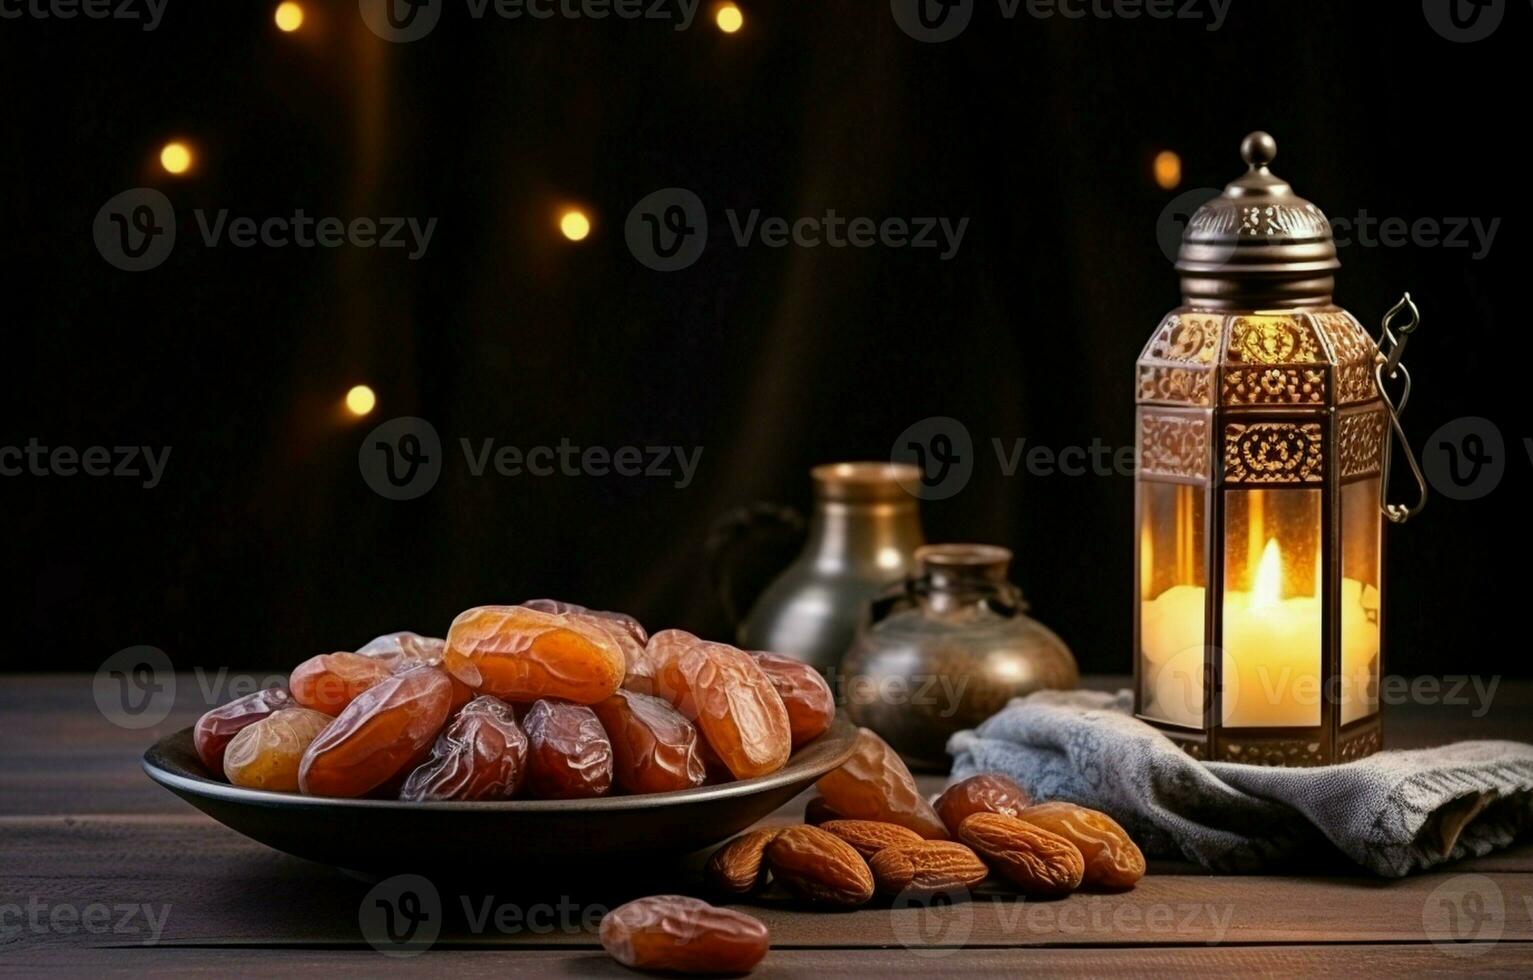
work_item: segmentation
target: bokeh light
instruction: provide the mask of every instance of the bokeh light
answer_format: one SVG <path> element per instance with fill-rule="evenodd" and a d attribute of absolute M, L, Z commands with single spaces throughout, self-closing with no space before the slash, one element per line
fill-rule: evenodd
<path fill-rule="evenodd" d="M 366 385 L 356 385 L 347 392 L 345 402 L 348 411 L 355 416 L 362 417 L 371 413 L 376 406 L 377 401 L 375 393 L 372 388 Z"/>
<path fill-rule="evenodd" d="M 160 162 L 165 171 L 174 175 L 186 174 L 192 168 L 193 158 L 191 150 L 186 144 L 178 141 L 166 143 L 160 154 Z"/>
<path fill-rule="evenodd" d="M 1182 161 L 1178 154 L 1169 150 L 1158 153 L 1154 161 L 1154 178 L 1159 187 L 1166 190 L 1174 189 L 1180 185 L 1182 180 Z"/>
<path fill-rule="evenodd" d="M 274 18 L 277 27 L 283 32 L 295 32 L 303 25 L 305 15 L 303 7 L 299 3 L 287 0 L 276 7 Z"/>
<path fill-rule="evenodd" d="M 589 236 L 591 229 L 591 221 L 587 214 L 578 209 L 569 209 L 562 214 L 559 221 L 560 230 L 567 239 L 577 242 L 582 241 Z"/>
<path fill-rule="evenodd" d="M 719 29 L 727 34 L 734 34 L 742 29 L 744 22 L 743 10 L 734 3 L 727 2 L 718 5 L 715 11 L 715 21 Z"/>

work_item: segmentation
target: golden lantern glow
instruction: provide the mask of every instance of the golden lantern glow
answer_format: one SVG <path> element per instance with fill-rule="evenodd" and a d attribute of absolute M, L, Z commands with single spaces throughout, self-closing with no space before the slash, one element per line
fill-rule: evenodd
<path fill-rule="evenodd" d="M 1173 190 L 1182 183 L 1182 162 L 1179 154 L 1166 149 L 1155 156 L 1153 169 L 1155 181 L 1160 188 L 1167 190 Z"/>
<path fill-rule="evenodd" d="M 191 150 L 184 142 L 173 141 L 164 145 L 159 156 L 161 165 L 166 172 L 175 175 L 181 175 L 187 173 L 193 165 L 193 155 Z"/>
<path fill-rule="evenodd" d="M 714 16 L 717 27 L 726 34 L 733 34 L 738 32 L 743 28 L 744 22 L 743 12 L 739 6 L 732 2 L 720 3 L 716 8 Z"/>
<path fill-rule="evenodd" d="M 281 31 L 290 33 L 299 30 L 304 23 L 305 15 L 303 7 L 298 3 L 291 0 L 286 0 L 276 7 L 274 15 L 275 24 Z"/>
<path fill-rule="evenodd" d="M 354 416 L 363 417 L 371 413 L 376 406 L 377 400 L 374 390 L 366 385 L 356 385 L 349 390 L 345 397 L 346 408 Z"/>
<path fill-rule="evenodd" d="M 562 213 L 559 220 L 560 231 L 569 240 L 575 242 L 582 241 L 588 237 L 591 231 L 591 221 L 587 214 L 579 209 L 569 209 Z"/>

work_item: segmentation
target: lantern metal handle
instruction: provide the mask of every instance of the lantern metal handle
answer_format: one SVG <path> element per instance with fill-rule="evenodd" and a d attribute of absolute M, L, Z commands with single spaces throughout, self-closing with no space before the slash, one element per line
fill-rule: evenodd
<path fill-rule="evenodd" d="M 1389 412 L 1392 433 L 1385 441 L 1381 475 L 1380 506 L 1385 516 L 1393 523 L 1403 524 L 1421 511 L 1428 500 L 1428 485 L 1414 452 L 1403 430 L 1401 418 L 1409 400 L 1412 385 L 1410 373 L 1401 362 L 1409 336 L 1421 325 L 1420 311 L 1407 291 L 1401 300 L 1385 314 L 1376 346 L 1378 351 L 1375 368 L 1375 381 Z M 1412 505 L 1393 504 L 1388 501 L 1393 450 L 1396 441 L 1400 445 L 1418 488 L 1417 501 Z M 1401 382 L 1398 400 L 1391 397 L 1385 383 L 1386 379 Z M 1407 320 L 1398 326 L 1393 323 L 1402 313 Z"/>

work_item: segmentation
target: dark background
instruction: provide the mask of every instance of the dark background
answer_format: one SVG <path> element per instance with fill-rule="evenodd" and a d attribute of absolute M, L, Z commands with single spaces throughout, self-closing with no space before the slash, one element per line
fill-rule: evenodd
<path fill-rule="evenodd" d="M 992 436 L 1051 446 L 1133 442 L 1133 360 L 1179 291 L 1156 238 L 1157 218 L 1176 193 L 1237 177 L 1241 136 L 1265 127 L 1281 144 L 1275 170 L 1333 215 L 1503 218 L 1493 251 L 1479 262 L 1464 249 L 1346 247 L 1336 298 L 1369 325 L 1408 287 L 1427 316 L 1407 358 L 1418 383 L 1406 424 L 1415 444 L 1460 415 L 1491 418 L 1507 439 L 1507 477 L 1488 498 L 1463 503 L 1438 498 L 1414 524 L 1388 531 L 1389 670 L 1527 673 L 1521 642 L 1529 533 L 1525 155 L 1519 140 L 1533 10 L 1514 0 L 1495 36 L 1452 45 L 1430 29 L 1419 5 L 1235 0 L 1221 31 L 1188 21 L 1002 18 L 984 1 L 964 37 L 923 45 L 899 31 L 883 1 L 745 2 L 746 30 L 725 37 L 702 10 L 691 31 L 647 21 L 473 21 L 452 1 L 430 38 L 388 45 L 362 27 L 355 2 L 309 0 L 306 29 L 290 37 L 272 27 L 272 3 L 172 1 L 157 32 L 114 21 L 1 20 L 6 389 L 0 445 L 173 447 L 164 483 L 149 492 L 130 479 L 2 478 L 7 669 L 92 669 L 117 648 L 151 643 L 178 664 L 285 666 L 393 628 L 439 633 L 465 606 L 551 595 L 721 637 L 728 629 L 709 587 L 703 545 L 713 519 L 758 498 L 808 504 L 807 468 L 820 461 L 888 457 L 896 434 L 929 415 L 961 419 L 982 451 L 967 489 L 924 510 L 928 538 L 1008 544 L 1036 615 L 1067 638 L 1087 672 L 1130 670 L 1132 479 L 1003 477 L 988 446 Z M 736 248 L 724 211 L 782 215 L 971 217 L 961 252 L 946 263 L 930 251 Z M 438 217 L 435 239 L 418 263 L 396 250 L 203 247 L 193 208 L 261 217 L 307 214 Z M 461 436 L 513 445 L 704 446 L 695 482 L 610 477 L 471 478 L 456 449 Z M 358 475 L 357 447 L 373 425 L 401 414 L 429 418 L 449 445 L 449 465 L 432 493 L 402 504 L 375 495 Z M 108 266 L 92 244 L 91 221 L 108 197 L 141 184 L 163 188 L 180 215 L 180 245 L 161 268 L 133 275 Z M 696 191 L 714 223 L 708 252 L 685 272 L 652 273 L 626 251 L 622 221 L 640 197 L 672 185 Z M 154 166 L 160 144 L 177 136 L 197 147 L 196 171 L 176 180 Z M 596 229 L 583 245 L 563 241 L 553 222 L 566 202 L 590 208 Z M 1156 187 L 1150 161 L 1163 148 L 1181 153 L 1187 172 L 1177 192 Z M 346 418 L 340 399 L 358 381 L 378 390 L 379 409 L 365 421 Z"/>

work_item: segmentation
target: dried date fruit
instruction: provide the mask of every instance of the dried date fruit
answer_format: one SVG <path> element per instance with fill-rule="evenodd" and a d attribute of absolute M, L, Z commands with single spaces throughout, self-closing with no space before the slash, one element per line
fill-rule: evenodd
<path fill-rule="evenodd" d="M 845 818 L 881 821 L 905 826 L 927 839 L 947 839 L 949 834 L 929 802 L 920 792 L 911 773 L 893 749 L 871 730 L 861 728 L 851 756 L 843 766 L 820 778 L 816 786 L 828 806 Z"/>
<path fill-rule="evenodd" d="M 1018 814 L 1019 819 L 1069 840 L 1081 853 L 1085 862 L 1083 883 L 1104 888 L 1119 889 L 1132 887 L 1145 873 L 1146 865 L 1143 853 L 1122 827 L 1107 814 L 1066 802 L 1051 802 L 1027 807 Z"/>
<path fill-rule="evenodd" d="M 765 828 L 747 832 L 735 838 L 716 850 L 709 859 L 704 872 L 705 881 L 716 891 L 733 895 L 749 894 L 764 884 L 768 876 L 768 869 L 765 860 L 765 848 L 782 832 L 781 828 Z"/>
<path fill-rule="evenodd" d="M 1082 882 L 1085 868 L 1083 854 L 1070 840 L 1014 817 L 989 812 L 970 815 L 960 826 L 959 837 L 983 858 L 986 863 L 1027 895 L 1043 897 L 1063 895 L 1075 890 Z"/>
<path fill-rule="evenodd" d="M 611 741 L 615 782 L 624 791 L 637 794 L 664 792 L 701 786 L 706 778 L 705 763 L 698 749 L 699 739 L 697 729 L 665 700 L 632 691 L 622 689 L 592 707 Z"/>
<path fill-rule="evenodd" d="M 968 777 L 951 785 L 939 796 L 934 805 L 936 811 L 949 832 L 956 836 L 959 827 L 968 816 L 980 812 L 993 812 L 1015 817 L 1031 802 L 1026 791 L 1010 778 L 999 773 L 985 773 Z"/>
<path fill-rule="evenodd" d="M 706 776 L 705 785 L 715 785 L 734 781 L 734 776 L 705 738 L 699 734 L 698 745 L 699 754 L 705 765 Z"/>
<path fill-rule="evenodd" d="M 193 738 L 195 750 L 206 768 L 214 775 L 222 774 L 225 751 L 231 739 L 246 727 L 294 703 L 289 692 L 284 688 L 268 688 L 236 699 L 209 711 L 200 717 L 194 728 Z"/>
<path fill-rule="evenodd" d="M 834 697 L 827 682 L 815 668 L 797 659 L 772 653 L 757 652 L 752 655 L 779 694 L 789 717 L 792 747 L 796 749 L 824 733 L 830 726 L 836 713 Z"/>
<path fill-rule="evenodd" d="M 456 715 L 459 711 L 478 696 L 476 691 L 453 675 L 447 674 L 451 687 L 451 695 L 449 717 Z"/>
<path fill-rule="evenodd" d="M 417 667 L 389 677 L 355 698 L 305 752 L 300 767 L 300 790 L 309 795 L 351 798 L 363 796 L 410 770 L 421 761 L 448 718 L 453 688 L 446 674 L 435 667 Z"/>
<path fill-rule="evenodd" d="M 388 662 L 395 672 L 414 666 L 440 666 L 445 650 L 445 640 L 421 635 L 410 631 L 400 631 L 379 636 L 356 650 L 359 654 Z"/>
<path fill-rule="evenodd" d="M 338 715 L 360 694 L 391 676 L 394 672 L 387 661 L 351 652 L 340 652 L 312 657 L 295 668 L 289 678 L 289 689 L 299 705 L 334 716 Z"/>
<path fill-rule="evenodd" d="M 442 667 L 446 640 L 404 631 L 376 637 L 356 652 L 388 664 L 393 672 L 397 673 L 420 666 Z M 454 715 L 478 694 L 456 677 L 448 674 L 453 686 L 452 706 L 451 710 Z"/>
<path fill-rule="evenodd" d="M 576 604 L 550 599 L 535 599 L 520 603 L 524 607 L 547 613 L 565 615 L 582 619 L 607 633 L 622 652 L 629 670 L 643 657 L 649 634 L 634 617 L 622 613 L 590 609 Z"/>
<path fill-rule="evenodd" d="M 683 715 L 693 720 L 718 757 L 738 780 L 774 773 L 788 761 L 792 746 L 788 714 L 774 686 L 751 656 L 732 646 L 693 639 L 677 643 L 661 667 L 656 681 L 658 693 L 671 702 Z"/>
<path fill-rule="evenodd" d="M 865 820 L 832 819 L 820 824 L 820 828 L 849 843 L 866 860 L 886 848 L 902 845 L 918 844 L 925 840 L 919 834 L 905 827 L 890 823 Z"/>
<path fill-rule="evenodd" d="M 641 898 L 609 911 L 600 924 L 600 942 L 609 955 L 626 966 L 645 970 L 687 973 L 737 974 L 751 971 L 769 950 L 769 932 L 764 924 L 752 916 L 730 909 L 718 908 L 698 899 L 674 894 Z"/>
<path fill-rule="evenodd" d="M 879 891 L 888 895 L 929 896 L 970 889 L 984 881 L 989 873 L 988 866 L 968 847 L 955 841 L 921 841 L 884 848 L 873 856 L 868 863 Z"/>
<path fill-rule="evenodd" d="M 805 824 L 820 826 L 831 820 L 845 819 L 842 815 L 829 806 L 823 796 L 814 796 L 806 802 L 804 817 Z"/>
<path fill-rule="evenodd" d="M 412 801 L 439 800 L 510 800 L 520 787 L 527 771 L 528 741 L 507 704 L 491 696 L 481 696 L 465 705 L 434 743 L 429 759 L 411 772 L 400 791 L 400 799 Z"/>
<path fill-rule="evenodd" d="M 660 671 L 663 664 L 681 652 L 704 641 L 683 630 L 663 630 L 649 638 L 642 653 L 628 663 L 628 669 L 623 684 L 624 688 L 658 696 L 664 696 L 658 689 Z"/>
<path fill-rule="evenodd" d="M 613 777 L 613 751 L 611 743 L 597 716 L 589 707 L 550 700 L 540 700 L 533 704 L 522 722 L 529 743 L 526 787 L 533 796 L 543 799 L 574 799 L 601 796 L 609 792 Z"/>
<path fill-rule="evenodd" d="M 329 714 L 302 707 L 292 707 L 279 710 L 241 730 L 228 744 L 223 763 L 224 774 L 231 784 L 247 788 L 291 792 L 298 791 L 300 762 L 307 748 L 334 720 Z"/>
<path fill-rule="evenodd" d="M 856 907 L 870 900 L 874 891 L 874 881 L 867 863 L 850 844 L 819 828 L 805 825 L 786 829 L 767 845 L 766 856 L 772 876 L 797 896 L 811 903 L 839 907 Z"/>
<path fill-rule="evenodd" d="M 606 629 L 592 625 L 588 618 L 540 611 L 521 606 L 487 606 L 470 609 L 460 614 L 449 628 L 443 662 L 449 672 L 474 690 L 509 700 L 530 702 L 542 698 L 557 698 L 579 704 L 592 704 L 609 696 L 620 687 L 626 668 L 623 654 Z"/>

